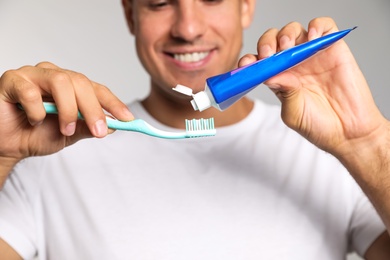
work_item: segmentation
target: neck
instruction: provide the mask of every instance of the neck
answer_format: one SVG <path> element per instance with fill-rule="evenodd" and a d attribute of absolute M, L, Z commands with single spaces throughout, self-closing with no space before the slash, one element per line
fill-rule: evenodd
<path fill-rule="evenodd" d="M 234 124 L 245 118 L 251 111 L 254 105 L 252 101 L 244 97 L 238 101 L 226 110 L 222 111 L 222 112 L 215 108 L 210 108 L 202 112 L 194 111 L 188 99 L 179 101 L 162 97 L 152 92 L 148 97 L 142 101 L 142 104 L 147 111 L 157 120 L 164 124 L 172 127 L 184 129 L 185 127 L 184 123 L 185 119 L 202 118 L 209 118 L 213 117 L 215 122 L 215 126 L 218 127 Z"/>

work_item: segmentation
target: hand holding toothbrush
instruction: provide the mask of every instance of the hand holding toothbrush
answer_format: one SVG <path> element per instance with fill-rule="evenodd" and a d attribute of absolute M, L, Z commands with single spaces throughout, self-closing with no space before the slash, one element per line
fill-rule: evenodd
<path fill-rule="evenodd" d="M 373 189 L 384 185 L 382 180 L 390 181 L 390 171 L 388 151 L 390 140 L 390 123 L 382 115 L 374 102 L 368 85 L 353 56 L 346 43 L 342 40 L 298 65 L 264 82 L 274 92 L 281 102 L 282 106 L 282 118 L 286 125 L 295 130 L 318 147 L 336 156 L 346 167 L 375 204 L 382 205 L 388 211 L 383 210 L 384 219 L 390 220 L 390 203 L 381 200 L 386 197 L 390 197 L 389 188 L 381 187 L 388 192 L 381 198 Z M 247 55 L 241 58 L 240 67 L 250 63 L 291 47 L 339 30 L 331 18 L 320 18 L 310 21 L 307 32 L 299 23 L 291 23 L 280 30 L 271 29 L 261 36 L 258 42 L 258 55 Z M 386 226 L 390 227 L 389 220 Z"/>
<path fill-rule="evenodd" d="M 7 71 L 0 79 L 0 164 L 0 186 L 8 175 L 8 171 L 20 160 L 27 157 L 50 154 L 58 151 L 84 138 L 93 137 L 104 137 L 109 133 L 102 107 L 117 118 L 123 120 L 132 120 L 133 116 L 128 110 L 126 106 L 105 87 L 90 80 L 82 74 L 62 69 L 51 63 L 45 62 L 34 66 L 26 66 L 16 70 Z M 54 100 L 60 111 L 59 116 L 45 119 L 46 113 L 42 103 L 43 99 L 48 100 Z M 85 120 L 77 120 L 79 110 L 81 111 Z M 17 108 L 17 103 L 22 104 L 24 111 Z"/>

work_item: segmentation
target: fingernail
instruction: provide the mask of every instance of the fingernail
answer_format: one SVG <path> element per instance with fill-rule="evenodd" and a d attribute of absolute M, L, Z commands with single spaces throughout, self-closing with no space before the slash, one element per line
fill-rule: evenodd
<path fill-rule="evenodd" d="M 107 127 L 105 121 L 101 120 L 99 120 L 95 122 L 94 129 L 95 135 L 98 137 L 102 137 L 106 135 L 107 133 Z"/>
<path fill-rule="evenodd" d="M 127 109 L 124 109 L 124 112 L 127 118 L 132 119 L 134 119 L 134 115 Z"/>
<path fill-rule="evenodd" d="M 252 60 L 248 57 L 245 57 L 241 58 L 241 59 L 239 63 L 240 67 L 243 66 L 245 66 L 253 62 L 253 60 Z"/>
<path fill-rule="evenodd" d="M 317 38 L 318 37 L 317 32 L 318 31 L 314 28 L 310 28 L 308 34 L 308 39 L 309 41 Z"/>
<path fill-rule="evenodd" d="M 64 135 L 67 136 L 72 136 L 75 132 L 76 127 L 76 123 L 75 122 L 71 122 L 73 123 L 69 123 L 65 128 L 65 131 Z"/>
<path fill-rule="evenodd" d="M 268 45 L 264 45 L 260 47 L 260 57 L 263 58 L 267 57 L 271 55 L 272 55 L 272 50 L 270 46 Z"/>
<path fill-rule="evenodd" d="M 288 36 L 284 35 L 280 38 L 280 45 L 281 49 L 285 49 L 289 47 L 290 47 L 290 38 Z"/>

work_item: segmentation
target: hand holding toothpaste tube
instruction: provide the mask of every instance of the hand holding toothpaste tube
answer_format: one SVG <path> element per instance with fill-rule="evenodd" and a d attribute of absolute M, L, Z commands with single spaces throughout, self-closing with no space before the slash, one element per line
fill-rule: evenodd
<path fill-rule="evenodd" d="M 315 145 L 337 157 L 346 167 L 374 203 L 381 206 L 377 208 L 389 229 L 390 227 L 390 190 L 388 189 L 390 181 L 390 157 L 388 153 L 390 140 L 390 123 L 381 113 L 374 101 L 367 82 L 346 42 L 342 40 L 298 65 L 264 82 L 275 94 L 281 102 L 282 107 L 281 116 L 286 125 L 295 130 Z M 335 22 L 328 18 L 311 20 L 307 32 L 299 23 L 291 23 L 280 30 L 270 29 L 258 41 L 258 55 L 246 55 L 240 59 L 239 65 L 244 66 L 257 60 L 265 58 L 279 51 L 285 50 L 301 43 L 338 31 Z M 382 191 L 379 196 L 378 190 Z"/>

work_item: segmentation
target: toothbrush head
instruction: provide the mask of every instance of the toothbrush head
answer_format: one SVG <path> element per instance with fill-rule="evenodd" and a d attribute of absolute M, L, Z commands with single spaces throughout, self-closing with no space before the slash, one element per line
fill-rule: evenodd
<path fill-rule="evenodd" d="M 202 119 L 194 119 L 190 120 L 186 119 L 185 122 L 186 128 L 186 132 L 189 138 L 197 137 L 212 136 L 216 134 L 216 131 L 214 125 L 214 118 L 205 119 L 201 118 Z"/>

